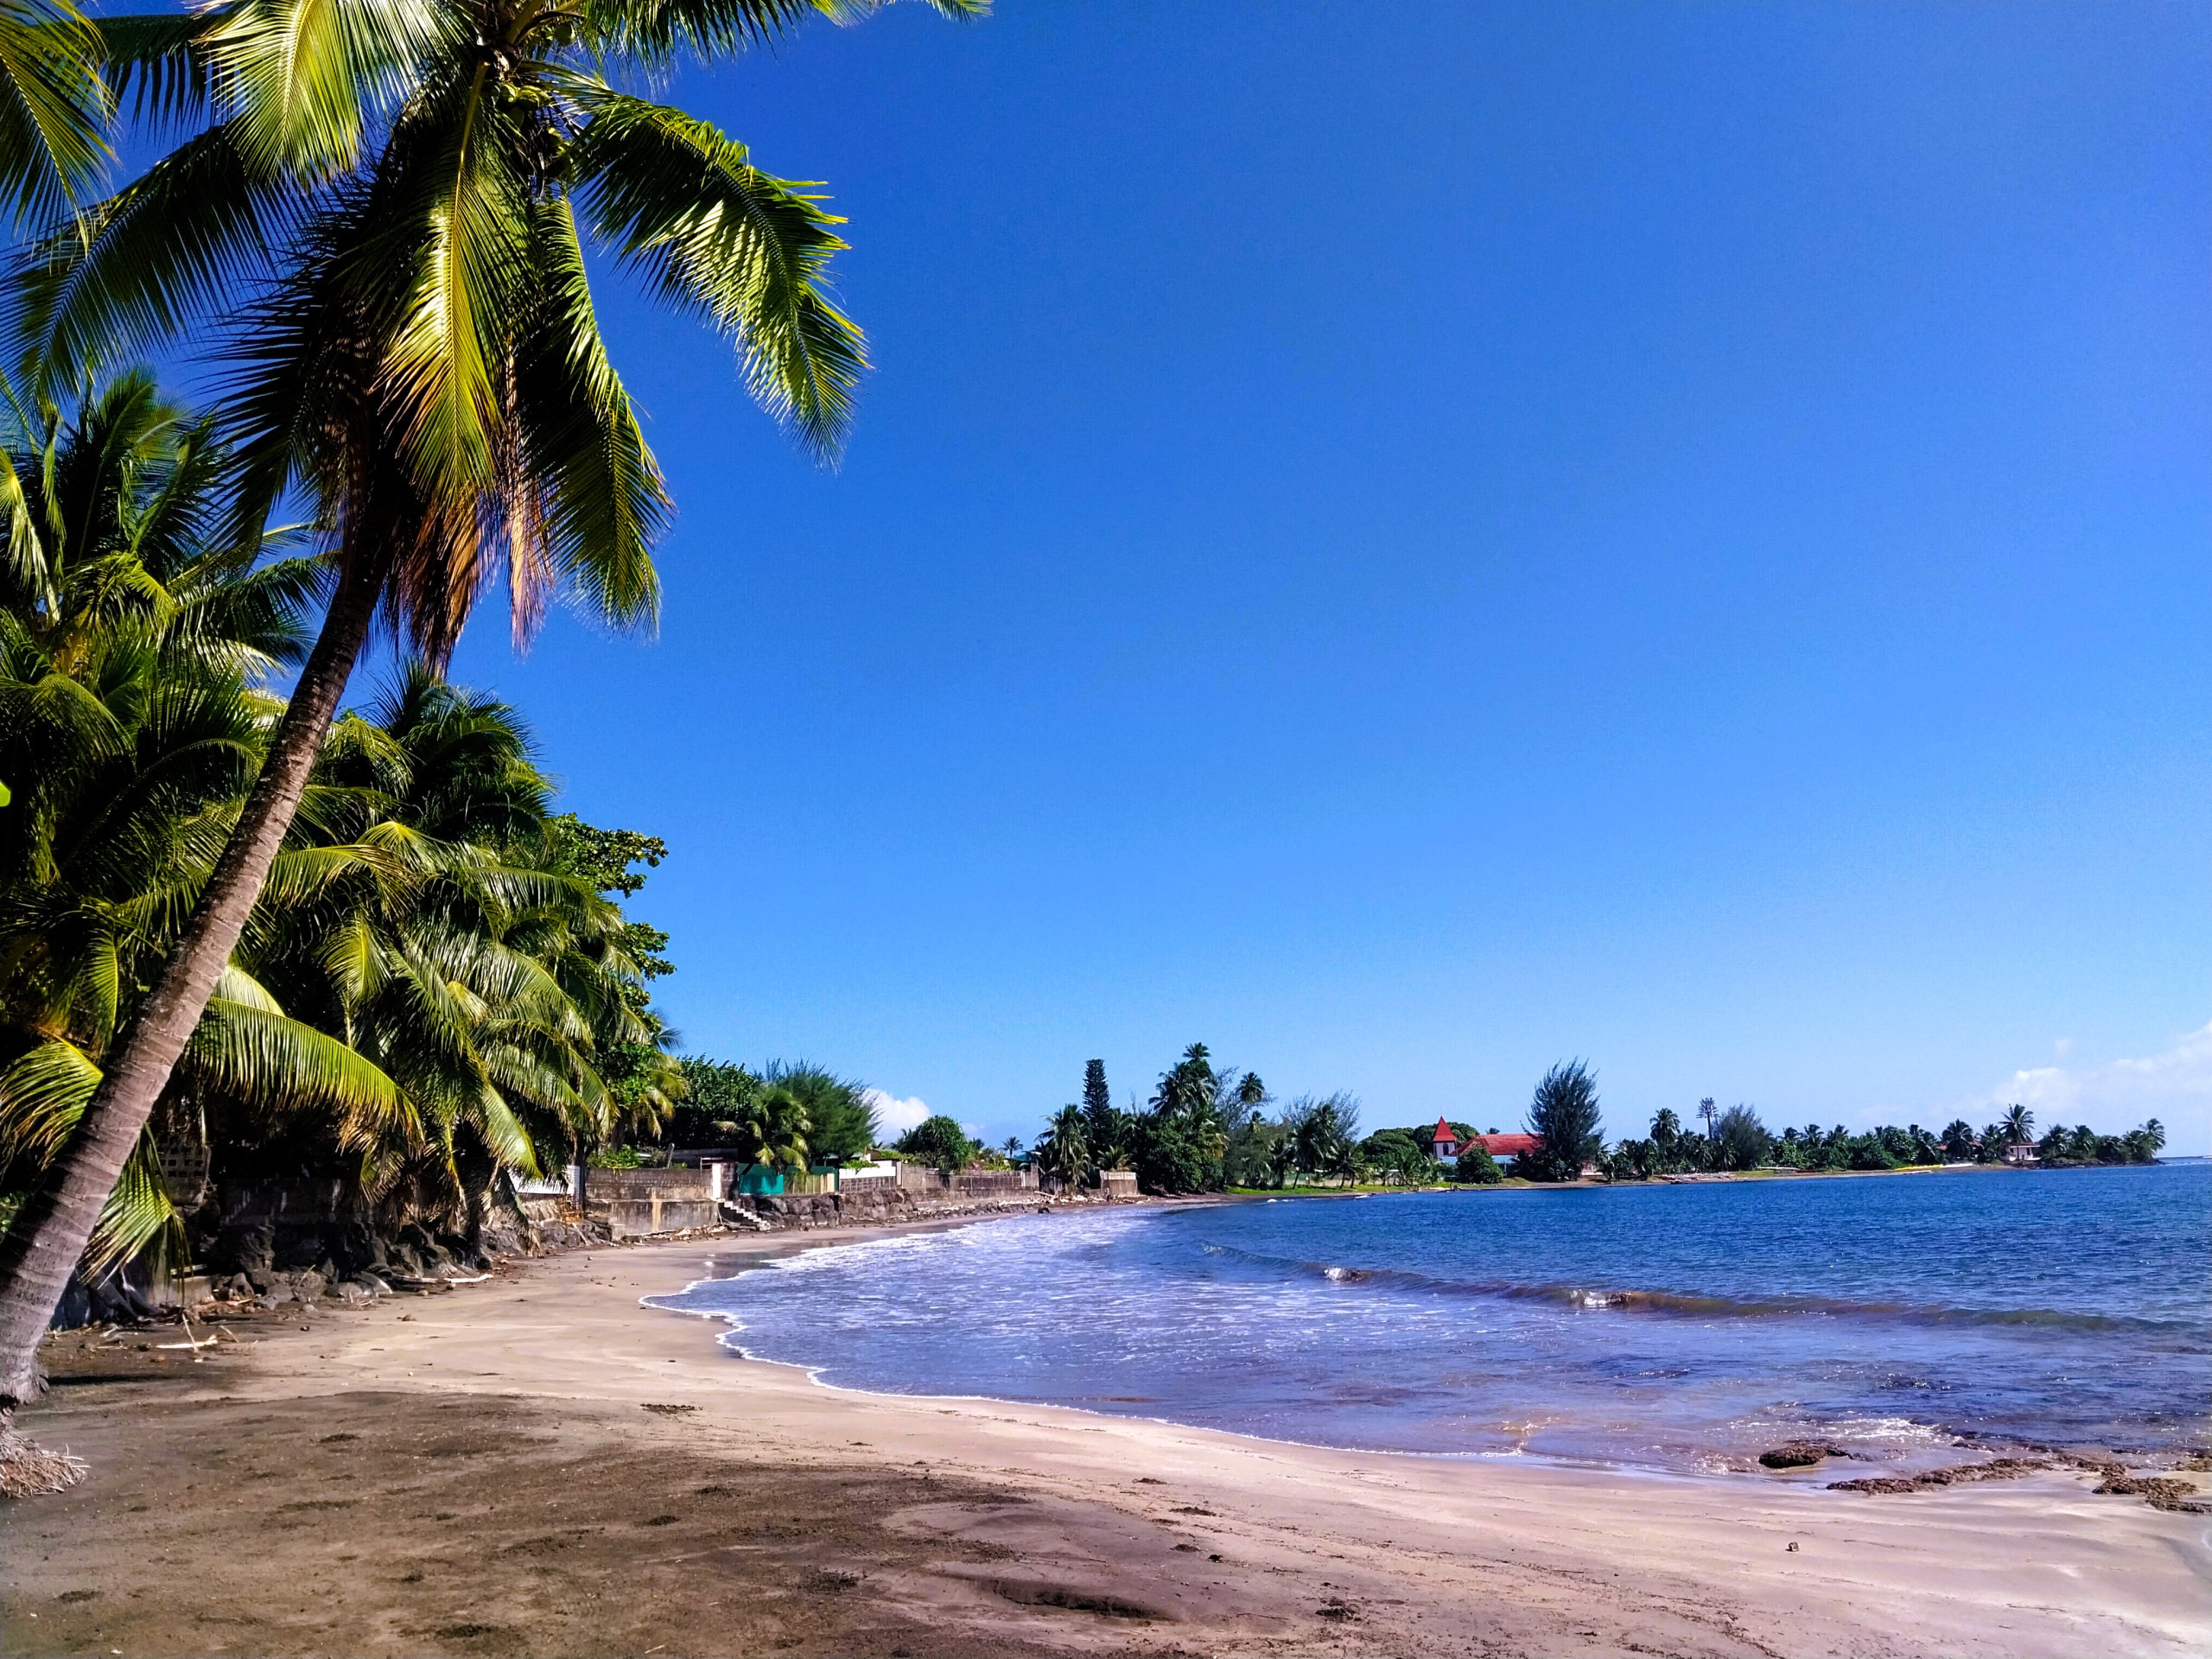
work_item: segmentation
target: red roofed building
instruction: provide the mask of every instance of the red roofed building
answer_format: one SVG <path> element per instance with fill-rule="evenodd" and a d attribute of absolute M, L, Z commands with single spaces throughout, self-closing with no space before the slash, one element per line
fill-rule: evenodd
<path fill-rule="evenodd" d="M 1432 1152 L 1438 1160 L 1448 1161 L 1456 1158 L 1461 1147 L 1457 1131 L 1445 1120 L 1440 1117 L 1432 1135 Z"/>
<path fill-rule="evenodd" d="M 1483 1145 L 1494 1159 L 1501 1160 L 1538 1150 L 1542 1146 L 1542 1137 L 1523 1133 L 1492 1133 L 1473 1136 L 1474 1141 Z"/>

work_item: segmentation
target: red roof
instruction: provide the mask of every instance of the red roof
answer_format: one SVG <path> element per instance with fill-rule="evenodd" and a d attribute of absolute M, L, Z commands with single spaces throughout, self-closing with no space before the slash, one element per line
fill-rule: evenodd
<path fill-rule="evenodd" d="M 1542 1137 L 1528 1134 L 1489 1134 L 1474 1135 L 1473 1140 L 1483 1145 L 1494 1158 L 1516 1155 L 1538 1149 L 1542 1146 Z"/>
<path fill-rule="evenodd" d="M 1459 1136 L 1446 1120 L 1440 1117 L 1432 1135 L 1432 1141 L 1450 1141 L 1457 1145 Z"/>

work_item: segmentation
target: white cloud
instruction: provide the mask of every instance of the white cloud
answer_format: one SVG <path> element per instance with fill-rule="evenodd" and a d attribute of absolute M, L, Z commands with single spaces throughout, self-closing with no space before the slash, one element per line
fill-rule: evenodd
<path fill-rule="evenodd" d="M 2212 1022 L 2159 1052 L 2145 1058 L 2119 1059 L 2097 1066 L 2048 1065 L 2018 1071 L 1982 1098 L 1981 1105 L 1997 1109 L 2016 1102 L 2030 1108 L 2040 1123 L 2089 1122 L 2107 1132 L 2129 1127 L 2153 1116 L 2165 1120 L 2175 1152 L 2200 1151 L 2208 1122 L 2212 1122 Z M 2071 1057 L 2069 1042 L 2058 1050 L 2061 1061 Z"/>
<path fill-rule="evenodd" d="M 879 1134 L 887 1138 L 902 1134 L 917 1127 L 931 1115 L 926 1104 L 918 1097 L 898 1098 L 880 1089 L 871 1088 L 864 1091 L 864 1099 L 875 1116 Z"/>

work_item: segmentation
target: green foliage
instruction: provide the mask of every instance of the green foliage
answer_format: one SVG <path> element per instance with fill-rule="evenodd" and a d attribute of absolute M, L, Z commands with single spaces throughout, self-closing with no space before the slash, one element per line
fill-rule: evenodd
<path fill-rule="evenodd" d="M 1479 1141 L 1469 1142 L 1455 1159 L 1452 1178 L 1457 1182 L 1476 1185 L 1497 1185 L 1503 1180 L 1503 1172 L 1492 1155 Z"/>
<path fill-rule="evenodd" d="M 743 1065 L 689 1054 L 677 1062 L 684 1084 L 683 1096 L 667 1123 L 666 1136 L 671 1145 L 681 1147 L 724 1147 L 733 1144 L 741 1123 L 756 1105 L 763 1086 L 761 1078 Z"/>
<path fill-rule="evenodd" d="M 2056 1126 L 2048 1132 L 2037 1149 L 2039 1164 L 2053 1167 L 2153 1163 L 2165 1145 L 2166 1135 L 2161 1122 L 2154 1118 L 2135 1129 L 2121 1135 L 2101 1135 L 2083 1123 L 2069 1129 Z"/>
<path fill-rule="evenodd" d="M 1071 1188 L 1085 1184 L 1091 1177 L 1094 1166 L 1088 1139 L 1088 1118 L 1084 1106 L 1070 1103 L 1056 1114 L 1033 1147 L 1039 1176 Z"/>
<path fill-rule="evenodd" d="M 1427 1130 L 1397 1128 L 1377 1130 L 1358 1143 L 1356 1162 L 1370 1178 L 1385 1185 L 1433 1185 L 1445 1179 L 1446 1170 L 1431 1151 L 1433 1127 Z"/>
<path fill-rule="evenodd" d="M 949 1176 L 972 1164 L 980 1149 L 955 1120 L 943 1115 L 933 1115 L 899 1138 L 894 1147 L 901 1155 L 931 1166 Z"/>
<path fill-rule="evenodd" d="M 1577 1179 L 1584 1163 L 1597 1159 L 1604 1151 L 1599 1105 L 1593 1076 L 1580 1060 L 1557 1065 L 1537 1084 L 1528 1115 L 1529 1132 L 1541 1138 L 1541 1147 L 1516 1159 L 1516 1173 L 1539 1181 Z"/>
<path fill-rule="evenodd" d="M 1124 1170 L 1132 1167 L 1135 1127 L 1134 1115 L 1116 1109 L 1112 1103 L 1103 1061 L 1093 1058 L 1086 1063 L 1083 1096 L 1086 1147 L 1095 1170 Z"/>
<path fill-rule="evenodd" d="M 1230 1136 L 1224 1157 L 1224 1179 L 1226 1187 L 1240 1189 L 1281 1189 L 1295 1173 L 1289 1154 L 1290 1135 L 1284 1125 L 1255 1114 L 1241 1122 Z"/>
<path fill-rule="evenodd" d="M 261 1167 L 340 1169 L 391 1211 L 464 1219 L 496 1169 L 529 1174 L 664 1113 L 675 1069 L 656 1046 L 620 909 L 547 854 L 550 784 L 535 766 L 528 730 L 505 704 L 449 686 L 418 664 L 404 671 L 372 705 L 334 722 L 260 899 L 93 1241 L 96 1261 L 175 1238 L 152 1135 L 205 1140 L 232 1173 Z M 305 652 L 307 613 L 327 590 L 328 567 L 274 543 L 238 547 L 216 538 L 226 458 L 199 423 L 162 402 L 147 376 L 126 373 L 37 429 L 13 433 L 9 459 L 35 533 L 0 569 L 0 771 L 30 780 L 0 827 L 0 1181 L 24 1185 L 62 1148 L 117 1032 L 177 936 L 257 767 L 276 703 L 261 681 Z"/>
<path fill-rule="evenodd" d="M 1753 1109 L 1740 1103 L 1720 1114 L 1713 1122 L 1710 1155 L 1713 1169 L 1726 1171 L 1743 1171 L 1755 1168 L 1767 1162 L 1775 1141 Z"/>
<path fill-rule="evenodd" d="M 803 1062 L 793 1065 L 772 1060 L 763 1072 L 763 1081 L 771 1088 L 780 1088 L 802 1104 L 810 1125 L 807 1136 L 816 1162 L 842 1164 L 865 1161 L 878 1130 L 874 1112 L 867 1101 L 867 1085 L 855 1079 L 841 1078 L 822 1066 Z"/>

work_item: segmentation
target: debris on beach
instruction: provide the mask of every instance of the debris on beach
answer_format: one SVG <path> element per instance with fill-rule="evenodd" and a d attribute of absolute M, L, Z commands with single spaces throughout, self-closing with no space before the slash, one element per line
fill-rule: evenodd
<path fill-rule="evenodd" d="M 41 1446 L 10 1427 L 0 1429 L 0 1497 L 20 1498 L 55 1494 L 67 1491 L 87 1473 L 89 1466 L 85 1460 L 66 1452 L 55 1452 Z"/>

